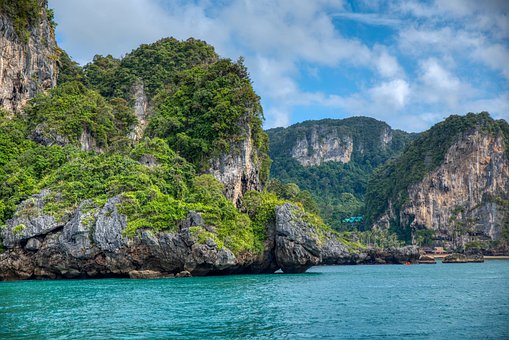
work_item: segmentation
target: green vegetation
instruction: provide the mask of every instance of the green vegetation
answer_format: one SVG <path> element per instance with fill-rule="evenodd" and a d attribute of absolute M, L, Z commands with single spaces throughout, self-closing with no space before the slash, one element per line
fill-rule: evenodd
<path fill-rule="evenodd" d="M 320 214 L 328 224 L 339 230 L 352 230 L 360 227 L 341 222 L 346 218 L 363 214 L 365 196 L 368 178 L 374 169 L 401 152 L 407 143 L 416 136 L 397 130 L 391 130 L 387 124 L 368 117 L 354 117 L 341 120 L 328 119 L 317 121 L 308 121 L 285 128 L 272 129 L 267 131 L 270 138 L 270 155 L 273 160 L 271 171 L 271 177 L 277 179 L 284 183 L 295 183 L 302 189 L 311 193 L 317 201 Z M 317 166 L 304 167 L 291 157 L 292 150 L 298 141 L 304 138 L 311 139 L 314 130 L 318 134 L 318 138 L 322 139 L 331 134 L 336 134 L 343 138 L 347 136 L 352 139 L 354 146 L 350 162 L 345 164 L 338 162 L 327 162 Z M 389 130 L 392 135 L 392 140 L 386 145 L 382 145 L 381 138 Z M 312 154 L 313 150 L 308 150 L 308 154 Z"/>
<path fill-rule="evenodd" d="M 58 67 L 58 73 L 57 84 L 61 85 L 67 82 L 71 82 L 76 81 L 84 82 L 84 77 L 83 70 L 77 62 L 73 61 L 69 55 L 63 50 L 60 49 L 58 50 L 59 58 L 57 63 Z"/>
<path fill-rule="evenodd" d="M 219 59 L 213 47 L 202 41 L 191 38 L 185 41 L 179 41 L 174 38 L 164 38 L 152 44 L 144 44 L 127 55 L 121 60 L 114 58 L 110 55 L 106 56 L 96 55 L 91 63 L 87 64 L 84 68 L 85 80 L 88 84 L 96 89 L 105 97 L 119 97 L 129 100 L 131 95 L 131 90 L 134 83 L 140 81 L 142 82 L 149 98 L 153 98 L 159 91 L 173 86 L 175 78 L 180 71 L 188 70 L 197 65 L 204 65 L 213 63 Z"/>
<path fill-rule="evenodd" d="M 256 147 L 266 153 L 266 134 L 261 130 L 262 112 L 258 97 L 253 90 L 245 68 L 241 61 L 234 63 L 227 59 L 222 59 L 212 64 L 197 66 L 179 73 L 173 88 L 160 92 L 155 99 L 156 109 L 147 130 L 148 135 L 165 138 L 170 146 L 185 158 L 191 160 L 196 165 L 198 170 L 204 170 L 208 168 L 208 160 L 218 155 L 222 152 L 229 152 L 232 146 L 246 138 L 246 130 L 249 126 Z"/>
<path fill-rule="evenodd" d="M 509 125 L 503 120 L 494 121 L 486 111 L 478 114 L 470 113 L 464 116 L 451 116 L 420 135 L 415 141 L 408 145 L 402 155 L 377 169 L 372 175 L 369 181 L 366 197 L 366 217 L 369 222 L 373 222 L 387 210 L 390 202 L 395 216 L 399 216 L 401 210 L 408 200 L 408 188 L 422 180 L 427 174 L 434 170 L 442 164 L 447 151 L 462 135 L 470 133 L 476 129 L 492 134 L 502 133 L 509 145 Z M 401 239 L 408 240 L 410 236 L 410 228 L 404 225 L 400 225 L 400 219 L 392 221 L 393 227 Z"/>
<path fill-rule="evenodd" d="M 418 246 L 426 246 L 431 247 L 433 244 L 434 239 L 435 231 L 430 229 L 420 229 L 422 230 L 417 230 L 415 233 L 415 241 Z"/>
<path fill-rule="evenodd" d="M 377 228 L 372 229 L 361 232 L 355 233 L 357 237 L 361 243 L 366 245 L 384 249 L 389 248 L 395 248 L 400 247 L 404 244 L 398 236 L 398 235 L 391 230 L 386 229 L 382 230 Z"/>
<path fill-rule="evenodd" d="M 267 155 L 268 139 L 262 128 L 263 115 L 260 100 L 252 88 L 248 73 L 241 58 L 236 62 L 220 58 L 211 46 L 200 40 L 190 39 L 181 42 L 173 38 L 164 38 L 152 44 L 144 44 L 121 59 L 105 56 L 96 55 L 93 61 L 85 66 L 81 74 L 65 54 L 61 58 L 61 62 L 65 67 L 64 79 L 76 77 L 86 86 L 93 88 L 106 98 L 121 98 L 132 104 L 134 86 L 142 85 L 153 107 L 153 112 L 146 134 L 151 137 L 160 137 L 167 140 L 171 148 L 195 165 L 198 172 L 209 168 L 208 160 L 237 145 L 246 138 L 251 138 L 258 151 L 259 159 L 254 160 L 262 164 L 260 174 L 263 182 L 268 178 L 270 160 Z"/>
<path fill-rule="evenodd" d="M 137 121 L 132 111 L 122 99 L 115 99 L 108 102 L 99 93 L 88 89 L 82 84 L 78 82 L 68 82 L 51 90 L 49 94 L 39 94 L 25 110 L 28 126 L 30 130 L 37 134 L 36 140 L 39 140 L 46 144 L 65 144 L 70 143 L 78 146 L 83 133 L 88 134 L 96 144 L 97 148 L 104 149 L 115 144 L 126 143 L 126 135 L 133 128 Z"/>
<path fill-rule="evenodd" d="M 12 18 L 14 29 L 19 38 L 22 42 L 27 43 L 30 36 L 29 28 L 37 24 L 41 16 L 41 8 L 39 5 L 38 0 L 0 0 L 0 12 L 7 15 L 8 17 Z"/>
<path fill-rule="evenodd" d="M 26 225 L 22 224 L 18 224 L 20 225 L 15 226 L 12 231 L 14 235 L 18 235 L 22 234 L 25 229 L 26 231 Z"/>

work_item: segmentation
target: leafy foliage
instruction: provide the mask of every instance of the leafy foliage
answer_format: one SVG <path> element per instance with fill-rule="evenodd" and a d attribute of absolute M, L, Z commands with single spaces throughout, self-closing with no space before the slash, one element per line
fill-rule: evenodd
<path fill-rule="evenodd" d="M 259 176 L 267 178 L 270 161 L 267 154 L 267 137 L 262 128 L 263 115 L 259 97 L 255 93 L 242 59 L 236 62 L 218 57 L 212 47 L 201 41 L 192 39 L 182 42 L 170 37 L 148 45 L 143 45 L 123 58 L 96 56 L 91 63 L 82 68 L 63 51 L 59 55 L 59 86 L 31 100 L 24 112 L 12 119 L 0 110 L 0 225 L 13 216 L 16 208 L 22 201 L 44 189 L 48 189 L 43 212 L 64 221 L 84 200 L 90 200 L 92 209 L 98 209 L 114 196 L 120 199 L 119 210 L 127 216 L 126 235 L 132 237 L 142 228 L 157 231 L 175 231 L 191 211 L 201 213 L 207 226 L 193 227 L 191 231 L 199 243 L 204 243 L 211 239 L 220 247 L 227 247 L 237 254 L 259 252 L 264 248 L 266 222 L 274 213 L 275 204 L 283 202 L 271 193 L 263 193 L 259 206 L 251 204 L 253 220 L 246 211 L 240 211 L 223 194 L 223 185 L 210 175 L 199 175 L 209 158 L 234 149 L 248 137 L 258 151 L 253 161 L 263 165 Z M 133 111 L 132 89 L 134 84 L 142 84 L 149 98 L 152 114 L 148 116 L 149 126 L 144 138 L 136 143 L 128 138 L 137 121 Z M 288 198 L 312 209 L 314 203 L 309 193 L 299 192 Z M 84 136 L 90 136 L 96 145 L 88 151 L 82 150 Z"/>
<path fill-rule="evenodd" d="M 80 138 L 84 132 L 88 134 L 96 141 L 98 147 L 105 148 L 123 138 L 130 131 L 137 121 L 132 110 L 126 105 L 125 101 L 118 99 L 109 102 L 96 92 L 88 89 L 79 82 L 68 82 L 51 90 L 49 94 L 40 94 L 32 100 L 30 105 L 25 111 L 29 129 L 38 133 L 42 139 L 49 139 L 51 143 L 62 144 L 57 140 L 67 141 L 75 145 L 79 145 Z"/>
<path fill-rule="evenodd" d="M 268 141 L 266 134 L 262 129 L 263 116 L 259 98 L 252 88 L 248 73 L 241 58 L 235 63 L 228 59 L 220 59 L 211 46 L 200 40 L 190 39 L 181 42 L 173 38 L 164 38 L 152 44 L 144 44 L 120 60 L 110 56 L 95 56 L 93 62 L 85 65 L 83 82 L 108 98 L 119 97 L 131 102 L 134 84 L 142 85 L 154 109 L 147 131 L 148 136 L 165 138 L 169 143 L 170 147 L 196 166 L 199 171 L 208 167 L 207 160 L 221 152 L 228 151 L 230 147 L 246 138 L 251 138 L 261 159 L 255 160 L 262 164 L 260 176 L 263 182 L 268 176 L 270 161 L 266 154 Z"/>
<path fill-rule="evenodd" d="M 60 49 L 58 52 L 59 54 L 59 58 L 57 63 L 58 67 L 58 74 L 57 83 L 60 85 L 67 82 L 78 81 L 84 82 L 83 76 L 84 77 L 83 71 L 81 67 L 77 62 L 73 61 L 69 55 L 65 51 Z"/>
<path fill-rule="evenodd" d="M 129 100 L 132 86 L 136 81 L 140 81 L 144 84 L 147 94 L 151 99 L 160 90 L 172 85 L 174 76 L 180 71 L 192 68 L 197 65 L 214 63 L 218 58 L 213 47 L 202 41 L 191 38 L 185 41 L 179 41 L 174 38 L 164 38 L 152 44 L 144 44 L 126 56 L 121 60 L 114 58 L 110 55 L 104 56 L 96 55 L 91 63 L 87 64 L 84 69 L 86 81 L 104 96 L 109 97 L 119 97 Z"/>
<path fill-rule="evenodd" d="M 244 66 L 241 62 L 233 63 L 227 59 L 222 59 L 215 63 L 205 66 L 197 66 L 189 70 L 179 73 L 174 88 L 161 92 L 156 98 L 157 107 L 146 132 L 151 136 L 166 138 L 170 146 L 185 158 L 192 161 L 198 169 L 207 168 L 206 161 L 222 152 L 228 152 L 231 145 L 246 138 L 246 126 L 250 127 L 252 134 L 256 134 L 254 141 L 257 148 L 263 148 L 266 143 L 265 134 L 261 131 L 262 115 L 258 97 L 253 91 Z"/>

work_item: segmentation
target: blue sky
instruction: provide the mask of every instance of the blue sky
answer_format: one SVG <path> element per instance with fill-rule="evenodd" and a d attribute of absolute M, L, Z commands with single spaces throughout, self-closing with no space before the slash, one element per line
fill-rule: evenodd
<path fill-rule="evenodd" d="M 509 0 L 384 1 L 308 0 L 236 0 L 232 1 L 109 0 L 49 0 L 49 7 L 55 9 L 58 44 L 82 65 L 89 62 L 95 54 L 123 56 L 142 43 L 149 43 L 168 36 L 184 39 L 192 37 L 204 40 L 213 45 L 221 56 L 235 59 L 244 55 L 256 91 L 261 97 L 266 119 L 265 127 L 285 126 L 308 119 L 335 118 L 363 115 L 386 121 L 393 127 L 409 131 L 422 131 L 451 114 L 488 111 L 496 118 L 509 119 Z"/>

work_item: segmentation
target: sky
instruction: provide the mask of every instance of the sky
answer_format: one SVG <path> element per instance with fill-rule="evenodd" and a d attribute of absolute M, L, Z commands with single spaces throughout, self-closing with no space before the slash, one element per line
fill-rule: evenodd
<path fill-rule="evenodd" d="M 304 120 L 358 116 L 369 116 L 386 122 L 394 128 L 415 132 L 422 131 L 452 114 L 487 111 L 495 118 L 509 120 L 509 0 L 437 0 L 433 1 L 321 0 L 190 0 L 49 0 L 49 7 L 54 9 L 57 26 L 56 33 L 58 44 L 83 66 L 97 54 L 122 57 L 143 43 L 150 43 L 169 36 L 184 40 L 192 36 L 213 45 L 220 56 L 235 60 L 242 55 L 250 73 L 254 89 L 262 99 L 267 128 L 290 125 Z"/>

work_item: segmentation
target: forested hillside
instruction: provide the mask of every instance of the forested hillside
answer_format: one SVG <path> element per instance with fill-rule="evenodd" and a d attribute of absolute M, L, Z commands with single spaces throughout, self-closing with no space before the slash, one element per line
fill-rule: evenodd
<path fill-rule="evenodd" d="M 375 168 L 401 152 L 414 135 L 397 130 L 393 130 L 385 123 L 366 117 L 353 117 L 341 120 L 328 119 L 317 121 L 307 121 L 284 128 L 266 130 L 270 140 L 270 156 L 273 161 L 271 175 L 273 179 L 286 183 L 296 183 L 301 189 L 309 191 L 316 200 L 322 217 L 331 225 L 339 229 L 351 228 L 349 224 L 341 223 L 343 219 L 364 213 L 364 200 L 369 176 Z M 361 222 L 356 227 L 362 226 Z"/>

